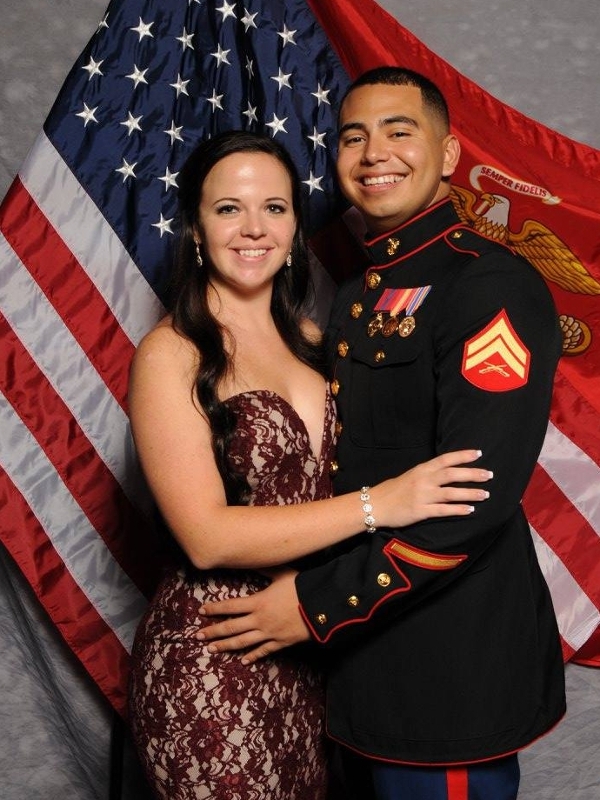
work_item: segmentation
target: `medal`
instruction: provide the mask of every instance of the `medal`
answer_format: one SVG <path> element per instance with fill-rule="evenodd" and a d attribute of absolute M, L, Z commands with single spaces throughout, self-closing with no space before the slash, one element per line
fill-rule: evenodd
<path fill-rule="evenodd" d="M 385 337 L 390 337 L 398 330 L 399 324 L 398 318 L 396 316 L 392 316 L 383 323 L 381 330 L 381 334 Z"/>
<path fill-rule="evenodd" d="M 368 324 L 367 328 L 367 332 L 370 337 L 372 337 L 382 328 L 383 324 L 383 313 L 378 313 L 372 317 Z"/>
<path fill-rule="evenodd" d="M 397 329 L 400 336 L 404 338 L 408 337 L 414 330 L 416 326 L 415 318 L 411 315 L 404 317 L 400 322 Z"/>

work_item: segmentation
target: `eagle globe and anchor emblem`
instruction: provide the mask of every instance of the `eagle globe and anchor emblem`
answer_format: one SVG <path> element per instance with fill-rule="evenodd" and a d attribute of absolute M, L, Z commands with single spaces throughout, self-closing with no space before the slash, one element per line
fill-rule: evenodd
<path fill-rule="evenodd" d="M 451 197 L 461 222 L 486 237 L 504 244 L 517 253 L 527 259 L 548 282 L 552 282 L 568 292 L 587 295 L 600 295 L 600 285 L 561 239 L 542 223 L 529 219 L 525 220 L 519 232 L 512 231 L 509 226 L 510 201 L 505 195 L 481 191 L 477 194 L 461 186 L 452 185 Z M 563 355 L 570 356 L 580 355 L 588 349 L 592 338 L 590 327 L 584 321 L 565 313 L 559 313 L 559 322 L 563 336 Z M 479 177 L 482 175 L 501 182 L 518 193 L 524 187 L 530 187 L 547 202 L 554 203 L 561 202 L 544 189 L 526 184 L 489 167 L 479 165 L 471 170 L 470 183 L 479 190 Z"/>

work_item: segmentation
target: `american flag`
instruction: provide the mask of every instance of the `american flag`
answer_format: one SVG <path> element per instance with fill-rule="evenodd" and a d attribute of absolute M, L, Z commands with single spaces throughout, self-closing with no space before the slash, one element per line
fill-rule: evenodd
<path fill-rule="evenodd" d="M 362 258 L 339 221 L 343 206 L 334 184 L 336 106 L 351 76 L 380 63 L 403 63 L 431 76 L 448 95 L 467 164 L 484 164 L 569 198 L 568 209 L 592 240 L 581 247 L 579 231 L 568 214 L 560 237 L 578 253 L 590 274 L 600 279 L 589 209 L 574 202 L 575 189 L 566 189 L 567 177 L 589 198 L 600 154 L 548 131 L 498 103 L 440 61 L 370 0 L 246 0 L 240 3 L 223 0 L 114 0 L 66 81 L 40 135 L 0 209 L 2 231 L 0 301 L 2 307 L 0 424 L 2 429 L 0 530 L 3 540 L 60 632 L 114 707 L 123 713 L 128 659 L 134 632 L 157 575 L 152 504 L 140 475 L 130 435 L 126 396 L 129 365 L 137 342 L 159 319 L 176 227 L 177 174 L 183 162 L 199 140 L 230 128 L 266 131 L 289 148 L 304 182 L 309 232 L 321 262 L 337 277 Z M 600 508 L 598 346 L 579 359 L 573 357 L 559 373 L 552 421 L 529 503 L 539 555 L 551 585 L 567 658 L 580 650 L 598 626 L 600 603 Z M 532 161 L 537 170 L 532 178 L 528 151 L 517 157 L 496 146 L 498 122 L 519 134 L 523 147 L 546 144 Z M 600 332 L 597 308 L 588 305 L 581 316 Z"/>

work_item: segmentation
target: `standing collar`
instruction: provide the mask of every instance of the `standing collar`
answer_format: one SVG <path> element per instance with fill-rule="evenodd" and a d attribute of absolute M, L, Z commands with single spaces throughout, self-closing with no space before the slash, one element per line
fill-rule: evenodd
<path fill-rule="evenodd" d="M 365 246 L 372 264 L 382 267 L 390 266 L 438 237 L 446 231 L 460 222 L 450 198 L 445 199 L 426 209 L 417 216 L 410 219 L 398 228 L 372 239 L 366 238 Z"/>

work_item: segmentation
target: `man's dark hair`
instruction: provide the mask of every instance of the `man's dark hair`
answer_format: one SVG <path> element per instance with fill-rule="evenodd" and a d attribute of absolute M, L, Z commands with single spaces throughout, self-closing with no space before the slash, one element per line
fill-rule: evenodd
<path fill-rule="evenodd" d="M 343 97 L 340 107 L 341 108 L 345 99 L 353 90 L 362 86 L 380 84 L 402 86 L 413 86 L 420 89 L 424 105 L 438 117 L 446 129 L 450 124 L 448 105 L 443 95 L 437 86 L 430 80 L 421 74 L 407 68 L 396 66 L 382 66 L 370 70 L 359 76 L 349 87 Z"/>

